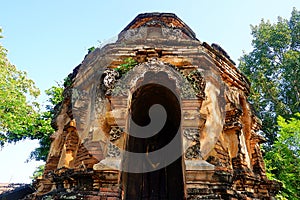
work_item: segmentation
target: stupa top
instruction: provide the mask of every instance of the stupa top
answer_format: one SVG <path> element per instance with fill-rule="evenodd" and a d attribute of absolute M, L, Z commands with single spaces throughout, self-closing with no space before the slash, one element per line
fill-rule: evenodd
<path fill-rule="evenodd" d="M 189 26 L 185 24 L 182 20 L 172 13 L 164 13 L 155 12 L 151 13 L 144 13 L 140 14 L 130 23 L 124 28 L 122 32 L 127 31 L 131 29 L 134 29 L 142 27 L 165 27 L 169 28 L 180 29 L 188 36 L 192 39 L 197 39 L 195 34 Z"/>

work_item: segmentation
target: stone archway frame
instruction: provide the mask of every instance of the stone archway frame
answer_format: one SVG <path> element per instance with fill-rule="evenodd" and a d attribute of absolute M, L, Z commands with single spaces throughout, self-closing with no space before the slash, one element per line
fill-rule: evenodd
<path fill-rule="evenodd" d="M 194 92 L 192 88 L 189 85 L 188 81 L 177 71 L 170 64 L 164 63 L 156 59 L 152 59 L 147 62 L 143 63 L 136 66 L 120 79 L 116 83 L 112 92 L 112 95 L 109 97 L 111 104 L 112 111 L 110 112 L 113 116 L 115 123 L 125 128 L 125 132 L 129 133 L 128 132 L 128 119 L 130 119 L 130 110 L 127 108 L 130 108 L 132 97 L 132 95 L 136 90 L 144 85 L 151 84 L 158 84 L 163 86 L 171 90 L 178 98 L 178 102 L 180 102 L 180 104 L 183 97 L 178 97 L 179 96 L 185 93 L 190 93 L 191 100 L 192 98 L 199 103 L 198 107 L 200 108 L 201 106 L 197 99 L 196 95 L 192 95 Z M 120 159 L 119 157 L 116 159 L 108 158 L 101 161 L 100 163 L 103 165 L 109 166 L 115 169 L 121 170 L 119 166 L 118 168 L 116 163 L 120 163 Z M 155 80 L 155 74 L 159 73 L 165 73 L 168 80 L 174 83 L 174 87 L 170 89 L 170 85 L 164 80 Z M 154 74 L 153 79 L 147 80 L 143 79 L 150 73 Z M 123 146 L 119 146 L 119 148 L 122 152 L 121 158 L 124 154 L 125 147 L 123 143 Z M 183 154 L 180 154 L 172 159 L 170 163 L 175 160 Z M 129 116 L 125 122 L 124 120 L 124 116 Z M 185 143 L 190 143 L 193 141 L 187 141 Z M 180 134 L 183 131 L 178 130 Z M 185 144 L 185 146 L 189 146 L 189 144 Z M 170 148 L 166 151 L 172 150 Z M 125 140 L 123 137 L 121 140 Z M 129 170 L 124 169 L 123 170 L 127 171 Z M 138 155 L 133 155 L 138 157 Z"/>
<path fill-rule="evenodd" d="M 200 129 L 199 120 L 201 121 L 201 116 L 207 116 L 205 120 L 202 119 L 202 125 L 205 124 L 202 128 L 201 134 L 199 134 L 199 147 L 201 155 L 199 157 L 200 159 L 185 159 L 186 167 L 187 170 L 204 169 L 208 169 L 212 170 L 213 166 L 203 161 L 202 159 L 206 157 L 208 153 L 212 150 L 223 128 L 224 118 L 223 114 L 224 108 L 222 107 L 225 101 L 222 104 L 223 98 L 224 86 L 221 82 L 220 78 L 214 70 L 215 68 L 211 71 L 211 65 L 215 65 L 204 55 L 206 66 L 202 68 L 205 76 L 206 85 L 205 90 L 206 97 L 204 101 L 199 104 L 198 108 L 200 109 L 198 113 L 194 113 L 194 119 L 197 120 L 194 124 L 189 123 L 189 127 L 184 126 L 185 123 L 183 115 L 183 122 L 182 131 L 190 129 Z M 130 105 L 130 96 L 139 86 L 138 82 L 141 82 L 142 77 L 148 72 L 158 73 L 163 71 L 168 73 L 169 79 L 175 81 L 177 90 L 176 93 L 182 94 L 181 88 L 187 88 L 182 86 L 184 84 L 188 84 L 184 78 L 177 71 L 173 69 L 171 65 L 162 62 L 157 59 L 152 59 L 149 61 L 138 65 L 126 74 L 123 79 L 119 80 L 116 84 L 111 97 L 110 96 L 112 107 L 115 108 L 119 107 L 128 108 Z M 107 159 L 103 159 L 100 163 L 116 168 L 120 170 L 120 161 L 112 160 L 106 163 Z M 183 144 L 185 150 L 190 147 L 194 140 L 190 140 L 184 137 Z M 124 126 L 129 122 L 124 122 L 124 118 L 120 123 L 118 123 L 118 119 L 123 119 L 119 116 L 121 112 L 114 112 L 117 123 Z M 180 102 L 184 104 L 191 105 L 187 100 L 195 100 L 199 99 L 195 96 L 194 98 L 184 99 L 181 97 Z M 128 109 L 127 113 L 123 113 L 122 116 L 130 114 Z M 124 149 L 124 146 L 119 149 Z M 184 110 L 185 106 L 181 109 Z M 203 65 L 203 58 L 202 63 Z"/>

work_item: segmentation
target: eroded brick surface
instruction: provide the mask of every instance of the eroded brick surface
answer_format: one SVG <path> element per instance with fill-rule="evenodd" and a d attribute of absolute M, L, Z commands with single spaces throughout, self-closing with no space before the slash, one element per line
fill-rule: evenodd
<path fill-rule="evenodd" d="M 174 14 L 149 13 L 139 15 L 120 33 L 117 41 L 97 49 L 87 55 L 83 61 L 70 76 L 72 83 L 65 90 L 62 105 L 58 108 L 56 118 L 53 123 L 56 130 L 52 137 L 52 143 L 43 178 L 37 182 L 37 193 L 30 198 L 40 199 L 48 197 L 58 198 L 67 197 L 81 199 L 95 199 L 115 200 L 125 198 L 124 193 L 126 181 L 122 181 L 122 172 L 118 169 L 122 160 L 122 150 L 126 149 L 128 122 L 128 113 L 130 102 L 134 100 L 133 93 L 140 83 L 145 82 L 147 78 L 145 72 L 156 74 L 163 71 L 167 76 L 165 83 L 170 85 L 181 99 L 181 123 L 182 145 L 186 151 L 182 156 L 182 173 L 184 177 L 184 194 L 186 199 L 269 199 L 275 195 L 280 186 L 277 182 L 271 181 L 266 178 L 264 164 L 259 144 L 265 140 L 258 133 L 261 127 L 260 121 L 254 114 L 246 100 L 250 90 L 248 81 L 239 71 L 227 53 L 217 44 L 210 45 L 197 39 L 191 29 Z M 118 67 L 124 63 L 124 59 L 131 57 L 138 63 L 126 77 L 126 82 L 120 85 L 122 78 L 113 76 L 104 78 L 107 82 L 103 83 L 103 73 Z"/>

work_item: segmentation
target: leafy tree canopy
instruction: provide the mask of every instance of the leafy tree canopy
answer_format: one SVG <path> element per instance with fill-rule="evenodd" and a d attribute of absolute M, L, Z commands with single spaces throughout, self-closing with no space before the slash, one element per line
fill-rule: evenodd
<path fill-rule="evenodd" d="M 277 23 L 272 24 L 268 21 L 262 20 L 260 24 L 255 26 L 251 26 L 253 39 L 252 42 L 253 50 L 248 54 L 246 54 L 241 57 L 239 67 L 243 73 L 247 76 L 252 84 L 251 89 L 250 100 L 257 112 L 257 115 L 263 120 L 263 129 L 265 136 L 268 140 L 270 146 L 276 139 L 276 133 L 278 129 L 276 119 L 279 114 L 285 118 L 289 118 L 295 113 L 300 111 L 300 39 L 300 12 L 294 8 L 291 15 L 291 19 L 287 20 L 279 17 Z"/>
<path fill-rule="evenodd" d="M 49 89 L 45 91 L 48 96 L 48 100 L 49 104 L 47 105 L 46 106 L 46 111 L 41 113 L 37 121 L 40 125 L 40 127 L 44 130 L 40 130 L 40 134 L 36 135 L 36 139 L 39 139 L 39 144 L 40 146 L 35 149 L 30 155 L 30 159 L 32 159 L 46 161 L 50 148 L 51 141 L 50 139 L 50 135 L 54 133 L 54 129 L 51 126 L 51 122 L 54 117 L 55 113 L 55 107 L 60 105 L 63 99 L 63 95 L 62 95 L 64 87 L 59 84 L 56 85 L 58 86 L 53 86 Z"/>
<path fill-rule="evenodd" d="M 39 89 L 37 88 L 32 80 L 28 78 L 26 72 L 18 70 L 15 66 L 10 63 L 7 58 L 7 51 L 0 43 L 0 123 L 0 146 L 3 146 L 7 143 L 16 142 L 26 138 L 33 139 L 39 139 L 40 146 L 33 151 L 30 156 L 30 159 L 33 159 L 46 161 L 50 146 L 50 136 L 54 131 L 51 125 L 51 121 L 54 115 L 54 106 L 58 104 L 62 101 L 62 97 L 63 87 L 59 85 L 51 87 L 50 89 L 46 90 L 46 93 L 49 97 L 48 101 L 50 105 L 46 105 L 46 111 L 42 112 L 40 109 L 40 105 L 36 102 L 36 99 L 40 93 Z M 0 39 L 1 35 L 2 30 L 0 28 Z"/>
<path fill-rule="evenodd" d="M 245 54 L 241 57 L 239 67 L 244 74 L 248 77 L 252 85 L 251 87 L 250 100 L 263 123 L 263 131 L 268 142 L 264 147 L 266 151 L 264 158 L 266 165 L 267 175 L 269 178 L 277 180 L 283 183 L 283 189 L 277 197 L 281 199 L 300 199 L 300 184 L 299 180 L 300 174 L 300 91 L 300 13 L 295 7 L 292 12 L 289 20 L 279 17 L 277 23 L 272 24 L 268 21 L 262 20 L 260 24 L 255 26 L 251 26 L 253 39 L 252 42 L 253 49 L 249 54 Z"/>
<path fill-rule="evenodd" d="M 266 152 L 265 157 L 265 162 L 267 166 L 267 174 L 269 178 L 277 180 L 283 183 L 283 189 L 278 197 L 281 197 L 281 199 L 300 199 L 300 142 L 300 113 L 296 113 L 294 117 L 289 120 L 285 120 L 283 117 L 279 116 L 278 118 L 278 122 L 280 129 L 278 135 L 278 139 L 274 143 L 272 149 Z"/>
<path fill-rule="evenodd" d="M 15 66 L 10 63 L 7 58 L 7 50 L 0 44 L 0 112 L 0 145 L 2 146 L 8 142 L 15 142 L 21 140 L 25 138 L 29 138 L 34 139 L 37 131 L 38 131 L 35 126 L 35 121 L 38 116 L 38 103 L 35 101 L 40 92 L 32 80 L 28 78 L 26 72 L 18 70 Z M 0 35 L 2 31 L 0 28 Z"/>

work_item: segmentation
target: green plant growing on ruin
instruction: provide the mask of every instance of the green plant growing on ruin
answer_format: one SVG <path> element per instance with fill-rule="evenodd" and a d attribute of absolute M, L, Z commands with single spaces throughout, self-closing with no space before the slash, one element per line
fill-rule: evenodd
<path fill-rule="evenodd" d="M 70 76 L 66 76 L 68 77 L 64 78 L 64 84 L 63 82 L 64 87 L 68 87 L 72 85 L 72 78 Z"/>
<path fill-rule="evenodd" d="M 95 51 L 96 48 L 93 46 L 89 48 L 88 49 L 88 53 L 90 53 L 94 51 Z"/>
<path fill-rule="evenodd" d="M 120 65 L 116 68 L 114 69 L 119 72 L 120 75 L 122 75 L 126 73 L 135 67 L 138 63 L 136 60 L 131 57 L 127 57 L 129 58 L 124 59 L 124 63 Z"/>

